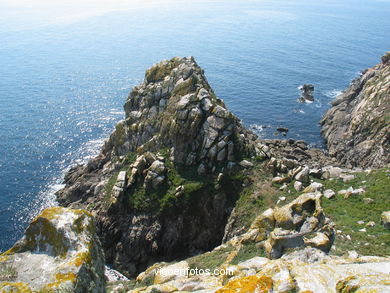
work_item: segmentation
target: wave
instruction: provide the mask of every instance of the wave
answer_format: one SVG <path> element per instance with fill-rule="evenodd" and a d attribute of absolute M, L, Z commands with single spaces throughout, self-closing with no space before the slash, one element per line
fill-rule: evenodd
<path fill-rule="evenodd" d="M 331 90 L 324 92 L 324 95 L 328 97 L 329 98 L 334 99 L 338 96 L 342 94 L 343 92 L 337 89 L 332 89 L 334 90 Z"/>
<path fill-rule="evenodd" d="M 305 111 L 302 109 L 294 109 L 293 112 L 303 114 L 305 114 Z"/>

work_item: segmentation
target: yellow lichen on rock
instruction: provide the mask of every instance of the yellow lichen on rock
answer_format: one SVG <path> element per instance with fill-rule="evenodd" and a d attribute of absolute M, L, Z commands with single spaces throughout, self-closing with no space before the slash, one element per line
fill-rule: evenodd
<path fill-rule="evenodd" d="M 51 283 L 46 285 L 42 291 L 49 290 L 47 291 L 58 289 L 64 286 L 66 283 L 75 284 L 77 280 L 77 277 L 75 273 L 57 273 L 55 276 L 55 282 Z"/>
<path fill-rule="evenodd" d="M 217 291 L 215 293 L 255 293 L 253 292 L 261 293 L 272 292 L 273 283 L 271 278 L 266 276 L 258 275 L 254 275 L 256 276 L 251 276 L 236 280 L 230 282 L 225 286 Z"/>
<path fill-rule="evenodd" d="M 104 274 L 104 257 L 96 231 L 92 216 L 87 211 L 58 207 L 53 207 L 45 210 L 31 222 L 25 233 L 24 237 L 15 244 L 12 248 L 2 255 L 0 265 L 5 265 L 13 270 L 12 279 L 5 279 L 0 281 L 16 281 L 12 284 L 28 284 L 32 292 L 51 292 L 58 289 L 68 290 L 72 292 L 104 292 L 105 283 Z"/>
<path fill-rule="evenodd" d="M 31 293 L 33 292 L 30 287 L 27 283 L 19 282 L 0 282 L 0 293 Z"/>

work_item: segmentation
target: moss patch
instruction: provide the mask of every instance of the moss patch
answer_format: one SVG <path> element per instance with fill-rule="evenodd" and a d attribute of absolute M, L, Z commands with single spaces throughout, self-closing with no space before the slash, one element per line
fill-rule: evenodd
<path fill-rule="evenodd" d="M 248 260 L 257 256 L 265 257 L 265 253 L 263 250 L 259 250 L 256 246 L 256 242 L 247 242 L 249 243 L 244 243 L 240 250 L 238 252 L 234 259 L 230 263 L 236 265 L 239 263 Z"/>
<path fill-rule="evenodd" d="M 186 260 L 188 263 L 190 267 L 190 269 L 201 269 L 205 270 L 208 269 L 212 271 L 217 268 L 221 266 L 226 260 L 231 252 L 235 249 L 231 246 L 226 246 L 226 247 L 192 257 Z"/>

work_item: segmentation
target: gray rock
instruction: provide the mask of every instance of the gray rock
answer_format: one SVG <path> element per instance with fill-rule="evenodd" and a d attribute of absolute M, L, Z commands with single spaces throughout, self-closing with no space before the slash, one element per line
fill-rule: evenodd
<path fill-rule="evenodd" d="M 294 189 L 299 192 L 303 189 L 303 186 L 302 182 L 299 181 L 295 181 L 294 185 Z"/>
<path fill-rule="evenodd" d="M 319 192 L 323 191 L 324 187 L 323 184 L 322 184 L 318 182 L 312 182 L 309 186 L 304 189 L 304 192 Z"/>
<path fill-rule="evenodd" d="M 309 175 L 309 171 L 310 171 L 309 167 L 305 166 L 295 177 L 296 180 L 301 182 L 304 183 L 308 183 L 310 182 Z"/>
<path fill-rule="evenodd" d="M 225 160 L 226 156 L 226 149 L 224 148 L 222 149 L 218 152 L 217 158 L 217 162 L 218 161 L 220 162 Z"/>
<path fill-rule="evenodd" d="M 346 183 L 351 181 L 355 179 L 355 176 L 353 175 L 344 175 L 343 177 L 342 175 L 343 182 Z"/>
<path fill-rule="evenodd" d="M 322 169 L 318 168 L 312 168 L 314 169 L 310 169 L 309 175 L 319 179 L 321 178 L 323 173 Z"/>
<path fill-rule="evenodd" d="M 243 160 L 239 162 L 239 165 L 242 167 L 246 168 L 250 168 L 254 166 L 253 163 L 250 162 L 246 160 Z"/>
<path fill-rule="evenodd" d="M 334 178 L 338 178 L 340 177 L 342 173 L 342 169 L 338 167 L 328 166 L 324 168 L 323 167 L 323 172 L 324 170 L 322 177 L 325 179 Z"/>
<path fill-rule="evenodd" d="M 207 122 L 208 122 L 210 126 L 216 130 L 221 130 L 225 125 L 224 119 L 213 115 L 207 118 Z"/>
<path fill-rule="evenodd" d="M 324 191 L 324 197 L 329 198 L 327 199 L 331 199 L 335 197 L 336 193 L 331 189 L 328 189 Z"/>
<path fill-rule="evenodd" d="M 336 158 L 338 162 L 347 166 L 352 167 L 359 166 L 364 168 L 371 167 L 379 168 L 389 165 L 390 161 L 390 141 L 388 135 L 390 132 L 390 125 L 386 117 L 389 112 L 390 96 L 389 92 L 390 86 L 390 62 L 379 64 L 371 68 L 352 82 L 348 89 L 346 90 L 332 102 L 332 107 L 326 112 L 321 121 L 322 128 L 321 132 L 327 143 L 330 155 Z"/>

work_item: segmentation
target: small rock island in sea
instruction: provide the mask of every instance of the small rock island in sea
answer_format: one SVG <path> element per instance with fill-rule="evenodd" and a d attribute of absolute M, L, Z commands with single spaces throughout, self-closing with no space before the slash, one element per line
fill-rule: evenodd
<path fill-rule="evenodd" d="M 314 85 L 310 84 L 305 84 L 301 86 L 300 85 L 299 90 L 301 90 L 301 95 L 299 99 L 297 100 L 301 103 L 309 102 L 313 102 L 314 100 L 313 91 L 314 93 Z"/>
<path fill-rule="evenodd" d="M 46 209 L 32 221 L 21 240 L 0 256 L 0 292 L 259 292 L 390 292 L 390 143 L 390 52 L 379 63 L 353 82 L 349 88 L 335 100 L 321 121 L 323 134 L 329 151 L 311 148 L 303 141 L 259 138 L 245 127 L 210 87 L 203 71 L 192 57 L 163 61 L 147 70 L 144 81 L 132 90 L 124 106 L 125 116 L 105 143 L 99 155 L 85 165 L 75 166 L 65 175 L 65 188 L 57 193 L 58 202 L 63 206 Z M 308 100 L 315 88 L 307 84 L 303 97 Z"/>

